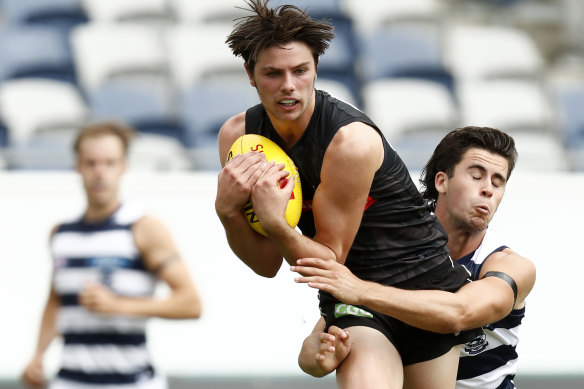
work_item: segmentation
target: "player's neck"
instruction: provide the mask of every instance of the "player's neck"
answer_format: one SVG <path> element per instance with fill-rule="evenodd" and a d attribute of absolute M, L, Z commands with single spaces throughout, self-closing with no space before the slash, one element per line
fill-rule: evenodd
<path fill-rule="evenodd" d="M 115 201 L 111 201 L 106 203 L 102 203 L 88 202 L 88 206 L 85 213 L 83 218 L 85 222 L 93 223 L 102 221 L 108 218 L 120 207 L 121 203 L 117 198 Z"/>
<path fill-rule="evenodd" d="M 447 231 L 448 237 L 448 247 L 450 251 L 451 257 L 455 261 L 476 250 L 480 245 L 484 237 L 486 230 L 475 232 L 465 230 Z"/>

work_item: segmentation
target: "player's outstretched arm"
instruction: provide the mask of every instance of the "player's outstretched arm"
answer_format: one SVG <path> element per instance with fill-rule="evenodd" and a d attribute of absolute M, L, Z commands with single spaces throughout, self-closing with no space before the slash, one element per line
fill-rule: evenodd
<path fill-rule="evenodd" d="M 88 285 L 79 295 L 80 304 L 92 311 L 104 314 L 120 314 L 147 317 L 153 316 L 172 319 L 198 318 L 201 313 L 201 301 L 185 264 L 181 259 L 168 230 L 157 220 L 146 215 L 136 223 L 133 228 L 134 239 L 147 268 L 168 284 L 171 290 L 169 296 L 164 298 L 150 297 L 129 297 L 117 295 L 103 285 L 98 284 Z"/>
<path fill-rule="evenodd" d="M 467 329 L 474 328 L 494 322 L 506 316 L 514 308 L 514 291 L 508 283 L 497 277 L 489 277 L 467 284 L 455 293 L 433 290 L 404 290 L 361 280 L 354 276 L 346 267 L 332 261 L 313 258 L 302 258 L 291 270 L 302 274 L 296 281 L 330 293 L 345 303 L 367 306 L 379 312 L 396 318 L 416 327 L 439 333 L 453 333 Z M 535 283 L 535 269 L 530 261 L 513 253 L 507 252 L 495 255 L 486 261 L 483 272 L 499 271 L 509 275 L 517 283 L 518 295 L 515 307 L 519 307 Z"/>
<path fill-rule="evenodd" d="M 325 320 L 321 317 L 317 322 L 312 332 L 304 341 L 298 359 L 299 366 L 306 373 L 315 377 L 323 377 L 336 369 L 344 360 L 348 355 L 350 351 L 350 336 L 349 332 L 335 326 L 330 327 L 328 333 L 324 332 L 325 328 Z"/>
<path fill-rule="evenodd" d="M 248 266 L 259 275 L 266 277 L 274 277 L 280 269 L 283 259 L 281 254 L 269 239 L 256 232 L 251 228 L 242 212 L 242 208 L 250 200 L 252 188 L 260 177 L 269 166 L 263 154 L 251 152 L 237 156 L 226 163 L 227 154 L 232 144 L 237 138 L 245 133 L 245 112 L 228 119 L 219 132 L 219 157 L 223 167 L 218 176 L 218 183 L 215 204 L 216 212 L 225 230 L 227 241 L 233 252 Z"/>

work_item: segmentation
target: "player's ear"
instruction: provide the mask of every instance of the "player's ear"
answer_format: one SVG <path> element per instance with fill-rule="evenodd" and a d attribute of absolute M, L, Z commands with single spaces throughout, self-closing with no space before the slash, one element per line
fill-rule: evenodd
<path fill-rule="evenodd" d="M 245 69 L 247 74 L 250 81 L 250 85 L 254 87 L 256 87 L 254 78 L 252 73 L 247 63 L 245 63 L 244 66 Z"/>
<path fill-rule="evenodd" d="M 435 182 L 434 184 L 437 192 L 442 194 L 446 192 L 448 184 L 448 177 L 446 173 L 444 172 L 438 172 L 435 177 Z"/>

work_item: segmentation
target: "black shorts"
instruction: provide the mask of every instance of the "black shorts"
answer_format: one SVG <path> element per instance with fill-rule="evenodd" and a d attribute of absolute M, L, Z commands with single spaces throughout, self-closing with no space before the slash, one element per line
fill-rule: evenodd
<path fill-rule="evenodd" d="M 376 329 L 385 335 L 401 355 L 403 366 L 430 360 L 446 354 L 453 346 L 469 342 L 483 333 L 482 328 L 463 331 L 456 334 L 441 334 L 420 329 L 407 324 L 389 316 L 377 312 L 364 306 L 356 306 L 345 304 L 326 292 L 321 292 L 319 296 L 321 313 L 326 320 L 326 331 L 332 325 L 342 328 L 346 328 L 354 326 L 364 326 Z M 470 281 L 470 275 L 464 266 L 448 261 L 426 273 L 396 285 L 395 287 L 413 290 L 430 289 L 454 292 Z"/>

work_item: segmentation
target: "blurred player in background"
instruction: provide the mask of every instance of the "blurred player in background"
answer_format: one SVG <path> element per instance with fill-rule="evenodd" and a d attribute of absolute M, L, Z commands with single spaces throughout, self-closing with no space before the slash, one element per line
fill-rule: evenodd
<path fill-rule="evenodd" d="M 505 245 L 504 240 L 488 227 L 503 197 L 507 182 L 515 164 L 517 152 L 512 138 L 499 130 L 482 127 L 467 127 L 451 132 L 441 141 L 424 169 L 422 179 L 423 193 L 449 236 L 448 246 L 452 256 L 472 273 L 473 282 L 463 287 L 453 294 L 439 291 L 408 291 L 360 280 L 345 267 L 335 262 L 316 259 L 303 259 L 291 269 L 305 274 L 297 280 L 331 293 L 347 304 L 361 304 L 420 328 L 441 333 L 454 332 L 483 325 L 485 334 L 462 346 L 456 388 L 513 389 L 518 357 L 516 350 L 519 327 L 525 314 L 525 299 L 534 286 L 536 273 L 533 263 L 515 253 Z M 331 328 L 329 333 L 323 333 L 326 323 L 321 319 L 310 336 L 306 339 L 299 358 L 301 368 L 313 376 L 323 376 L 332 371 L 350 351 L 350 335 L 340 328 Z"/>
<path fill-rule="evenodd" d="M 260 276 L 274 277 L 281 267 L 284 257 L 290 265 L 300 258 L 318 257 L 343 263 L 362 279 L 410 289 L 440 289 L 454 292 L 468 281 L 470 274 L 464 267 L 452 264 L 446 245 L 447 238 L 439 223 L 428 209 L 403 162 L 384 138 L 379 128 L 362 112 L 314 87 L 319 59 L 333 38 L 332 26 L 312 19 L 297 7 L 286 5 L 270 8 L 264 0 L 249 0 L 251 14 L 240 19 L 227 41 L 234 54 L 243 58 L 250 83 L 257 91 L 262 103 L 226 120 L 219 133 L 219 155 L 224 167 L 218 177 L 216 211 L 224 227 L 229 245 L 236 255 Z M 460 344 L 474 339 L 483 330 L 465 331 L 458 334 L 438 334 L 414 328 L 363 306 L 347 306 L 327 292 L 320 292 L 320 308 L 328 326 L 334 325 L 351 330 L 352 344 L 351 353 L 337 371 L 337 379 L 340 387 L 402 388 L 405 373 L 410 388 L 441 389 L 454 386 Z M 284 217 L 286 206 L 294 185 L 292 178 L 282 191 L 275 183 L 288 175 L 282 166 L 267 162 L 262 154 L 251 152 L 237 156 L 225 163 L 227 153 L 234 141 L 244 133 L 254 133 L 270 138 L 286 151 L 298 168 L 302 184 L 304 210 L 298 226 L 302 234 L 289 226 Z M 256 215 L 268 237 L 256 233 L 248 224 L 241 210 L 251 197 Z"/>
<path fill-rule="evenodd" d="M 186 266 L 182 260 L 168 230 L 157 220 L 126 203 L 122 203 L 119 192 L 120 181 L 126 169 L 126 159 L 132 130 L 114 121 L 87 125 L 79 133 L 74 146 L 76 157 L 76 170 L 80 173 L 88 205 L 80 219 L 58 225 L 51 232 L 50 245 L 53 261 L 53 271 L 50 291 L 42 318 L 36 350 L 22 377 L 26 384 L 33 387 L 44 387 L 43 354 L 53 339 L 60 333 L 64 340 L 60 369 L 49 387 L 53 389 L 132 388 L 162 389 L 167 387 L 166 380 L 153 370 L 148 352 L 145 332 L 148 317 L 159 317 L 172 319 L 197 318 L 201 312 L 201 303 Z M 157 280 L 166 282 L 172 292 L 165 298 L 153 297 Z"/>

